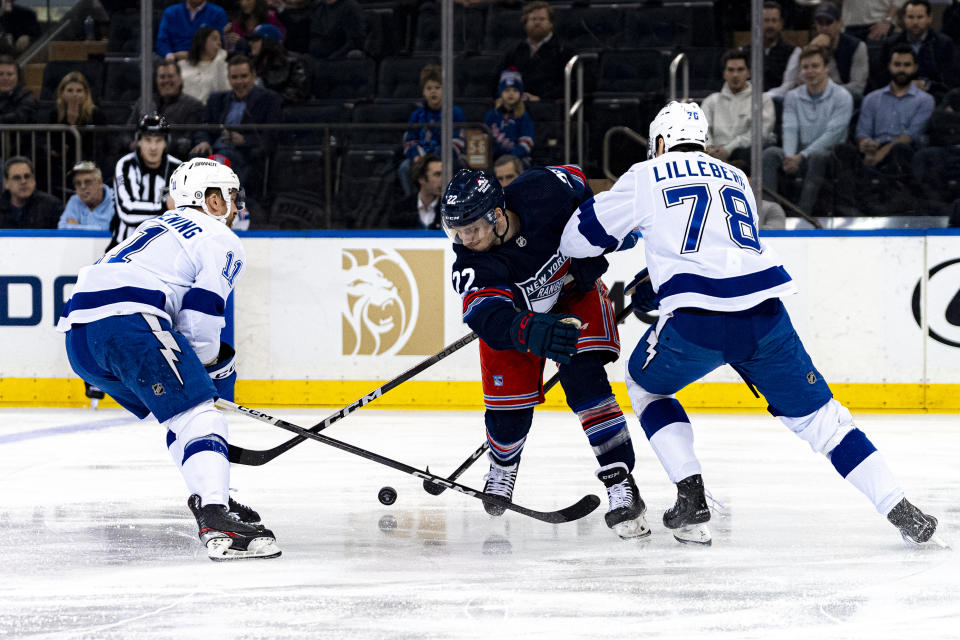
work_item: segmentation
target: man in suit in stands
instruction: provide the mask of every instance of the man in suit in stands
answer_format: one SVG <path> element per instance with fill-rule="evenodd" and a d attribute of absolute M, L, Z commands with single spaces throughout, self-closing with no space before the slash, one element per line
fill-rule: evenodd
<path fill-rule="evenodd" d="M 22 156 L 13 156 L 4 163 L 3 181 L 5 188 L 0 196 L 0 228 L 28 229 L 56 229 L 63 204 L 57 198 L 36 189 L 36 180 L 32 160 Z"/>
<path fill-rule="evenodd" d="M 269 124 L 281 122 L 282 98 L 273 91 L 255 86 L 257 76 L 250 59 L 239 54 L 228 61 L 228 79 L 232 90 L 212 93 L 208 100 L 206 119 L 209 124 L 220 123 L 227 126 L 218 137 L 210 129 L 199 133 L 200 142 L 189 152 L 191 156 L 207 156 L 213 153 L 221 154 L 229 158 L 232 168 L 249 194 L 259 195 L 265 161 L 272 149 L 274 136 L 267 132 L 230 130 L 231 125 Z"/>
<path fill-rule="evenodd" d="M 410 176 L 413 193 L 399 201 L 389 214 L 385 224 L 386 228 L 404 229 L 404 228 L 437 230 L 442 228 L 439 213 L 439 204 L 442 187 L 442 163 L 440 158 L 433 154 L 426 154 L 417 157 L 412 164 Z"/>
<path fill-rule="evenodd" d="M 0 55 L 0 124 L 28 124 L 36 122 L 37 102 L 32 93 L 24 87 L 20 81 L 20 70 L 14 58 L 8 55 Z"/>
<path fill-rule="evenodd" d="M 916 53 L 918 69 L 914 82 L 918 88 L 931 94 L 938 101 L 951 89 L 959 85 L 954 58 L 955 46 L 951 38 L 931 28 L 933 18 L 931 4 L 928 0 L 907 0 L 903 6 L 904 31 L 888 39 L 884 46 L 884 60 L 889 60 L 891 52 L 897 44 L 906 43 L 913 47 Z"/>
<path fill-rule="evenodd" d="M 175 61 L 161 61 L 156 65 L 155 78 L 157 113 L 165 118 L 169 124 L 179 125 L 186 124 L 203 124 L 206 120 L 206 107 L 198 100 L 182 92 L 182 80 L 179 67 Z M 193 147 L 201 141 L 200 136 L 201 131 L 175 131 L 170 134 L 169 153 L 177 158 L 186 158 Z"/>

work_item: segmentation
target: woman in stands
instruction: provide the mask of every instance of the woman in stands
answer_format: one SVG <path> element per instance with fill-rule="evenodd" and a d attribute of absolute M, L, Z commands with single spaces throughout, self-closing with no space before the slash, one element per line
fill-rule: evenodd
<path fill-rule="evenodd" d="M 268 8 L 267 0 L 240 0 L 239 4 L 241 12 L 239 17 L 227 25 L 225 32 L 226 47 L 230 52 L 234 51 L 243 38 L 253 32 L 258 25 L 269 24 L 278 28 L 284 37 L 286 32 L 285 27 L 273 11 Z"/>
<path fill-rule="evenodd" d="M 89 82 L 81 72 L 73 71 L 64 75 L 57 88 L 56 109 L 50 116 L 50 123 L 80 126 L 106 124 L 105 116 L 94 102 Z M 63 145 L 57 144 L 57 137 L 52 143 L 50 152 L 58 169 L 63 166 L 72 166 L 77 158 L 75 137 L 68 134 L 63 137 Z M 102 143 L 92 131 L 81 131 L 81 159 L 94 160 L 100 165 L 106 160 Z M 55 191 L 59 191 L 62 187 L 58 180 L 54 179 L 52 186 Z M 56 178 L 59 174 L 55 168 L 53 175 Z"/>
<path fill-rule="evenodd" d="M 206 104 L 209 95 L 213 92 L 230 90 L 230 86 L 227 77 L 227 52 L 223 49 L 220 32 L 210 27 L 201 27 L 194 35 L 187 58 L 178 62 L 181 72 L 184 93 Z"/>

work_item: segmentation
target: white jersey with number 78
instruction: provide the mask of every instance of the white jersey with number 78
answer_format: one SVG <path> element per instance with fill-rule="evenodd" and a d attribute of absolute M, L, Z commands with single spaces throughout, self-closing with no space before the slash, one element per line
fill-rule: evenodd
<path fill-rule="evenodd" d="M 736 311 L 750 308 L 769 298 L 795 293 L 795 286 L 776 253 L 759 239 L 756 201 L 743 172 L 702 152 L 667 152 L 656 158 L 633 165 L 610 189 L 583 203 L 566 224 L 559 251 L 570 257 L 596 256 L 617 249 L 623 238 L 635 230 L 642 234 L 651 283 L 657 293 L 661 315 L 683 306 L 719 311 Z"/>

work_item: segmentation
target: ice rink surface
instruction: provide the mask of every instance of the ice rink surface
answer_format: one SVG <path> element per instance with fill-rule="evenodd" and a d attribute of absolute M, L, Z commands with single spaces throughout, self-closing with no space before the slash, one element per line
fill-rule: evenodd
<path fill-rule="evenodd" d="M 521 466 L 514 500 L 538 510 L 561 509 L 589 492 L 604 497 L 601 508 L 578 522 L 551 526 L 511 512 L 500 518 L 488 517 L 478 499 L 448 491 L 437 497 L 426 494 L 419 479 L 308 440 L 260 468 L 232 466 L 236 498 L 258 510 L 284 550 L 282 559 L 212 563 L 201 548 L 181 478 L 165 452 L 164 430 L 151 419 L 141 423 L 119 410 L 0 409 L 0 638 L 360 638 L 603 638 L 960 638 L 960 417 L 953 415 L 858 415 L 858 422 L 897 473 L 911 500 L 940 519 L 939 533 L 953 548 L 907 549 L 894 528 L 825 461 L 768 415 L 693 414 L 706 487 L 726 508 L 711 521 L 715 544 L 707 549 L 678 545 L 660 521 L 676 494 L 631 416 L 637 459 L 636 477 L 654 534 L 643 542 L 621 542 L 604 524 L 605 491 L 593 475 L 596 464 L 573 414 L 538 411 Z M 480 413 L 385 412 L 367 407 L 324 433 L 416 466 L 447 474 L 484 441 Z M 249 448 L 270 448 L 290 434 L 243 416 L 229 415 L 232 441 Z M 276 410 L 270 413 L 308 427 L 331 412 Z M 389 508 L 376 501 L 381 485 L 395 486 L 400 498 Z M 464 474 L 463 483 L 481 488 L 485 458 Z"/>

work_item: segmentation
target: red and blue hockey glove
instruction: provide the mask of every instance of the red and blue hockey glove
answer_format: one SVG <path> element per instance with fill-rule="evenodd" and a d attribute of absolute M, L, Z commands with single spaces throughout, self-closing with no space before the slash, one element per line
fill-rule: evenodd
<path fill-rule="evenodd" d="M 630 295 L 633 314 L 640 319 L 644 319 L 643 314 L 657 309 L 658 305 L 653 287 L 648 274 L 648 269 L 644 267 L 624 289 L 625 294 Z"/>
<path fill-rule="evenodd" d="M 511 324 L 510 335 L 515 348 L 521 352 L 529 352 L 541 357 L 548 358 L 562 364 L 568 363 L 577 350 L 577 344 L 580 332 L 580 321 L 576 316 L 557 314 L 525 312 L 517 315 Z"/>
<path fill-rule="evenodd" d="M 212 380 L 217 392 L 217 397 L 232 402 L 234 401 L 234 389 L 237 377 L 235 352 L 231 345 L 221 341 L 218 357 L 213 363 L 205 365 L 205 369 Z"/>

